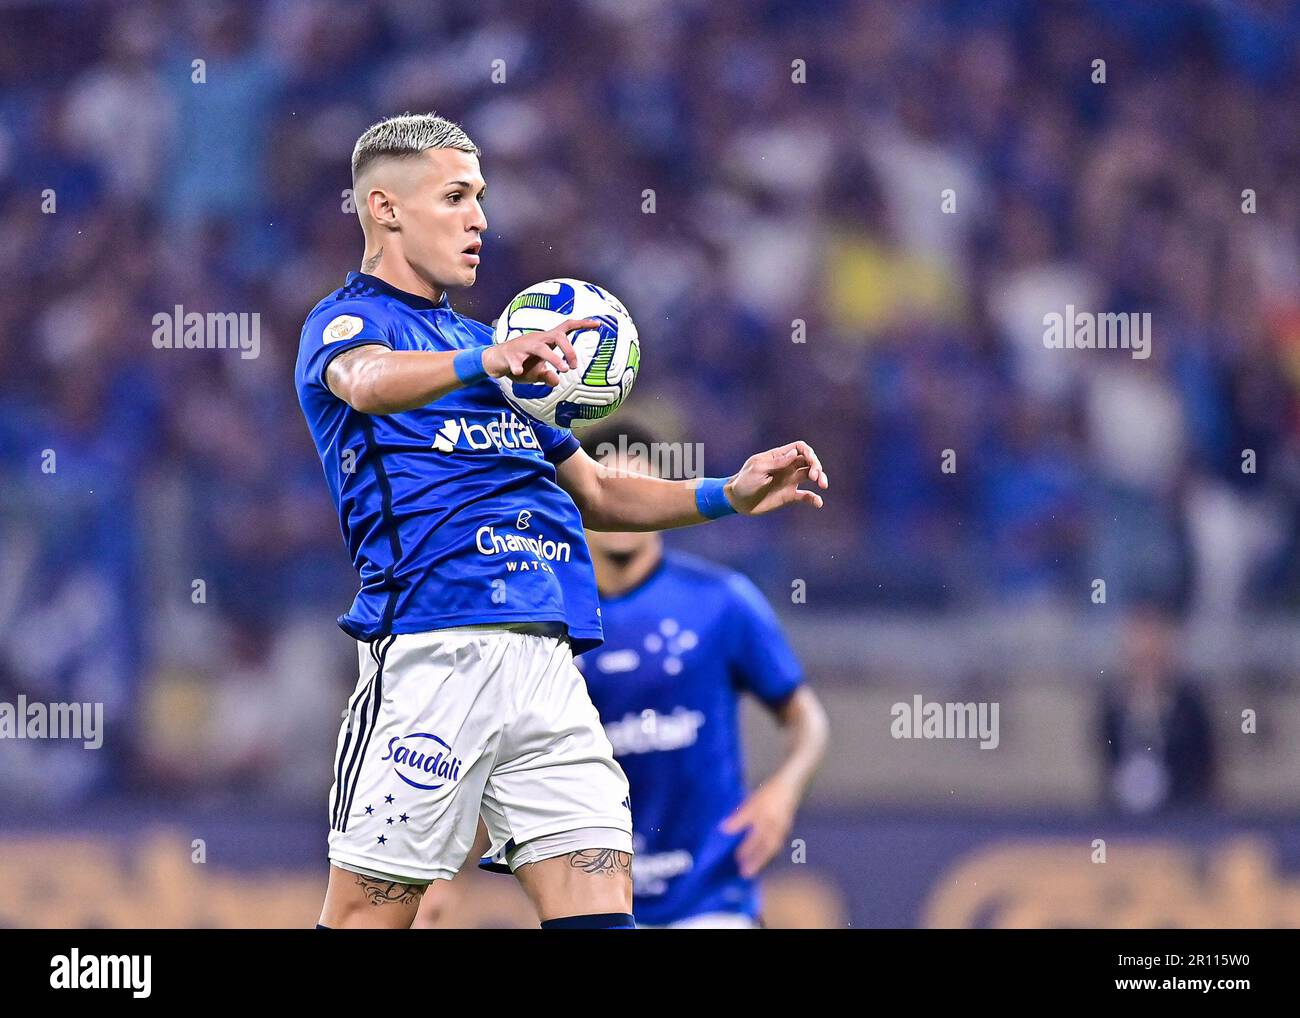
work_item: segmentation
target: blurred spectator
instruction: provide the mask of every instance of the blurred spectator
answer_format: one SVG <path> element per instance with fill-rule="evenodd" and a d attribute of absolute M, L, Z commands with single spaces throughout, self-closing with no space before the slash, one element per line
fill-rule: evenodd
<path fill-rule="evenodd" d="M 1178 626 L 1173 616 L 1153 602 L 1135 609 L 1126 624 L 1124 636 L 1124 662 L 1118 682 L 1106 690 L 1100 703 L 1106 800 L 1130 813 L 1151 813 L 1169 808 L 1207 805 L 1214 790 L 1216 754 L 1207 706 L 1201 692 L 1177 669 Z"/>

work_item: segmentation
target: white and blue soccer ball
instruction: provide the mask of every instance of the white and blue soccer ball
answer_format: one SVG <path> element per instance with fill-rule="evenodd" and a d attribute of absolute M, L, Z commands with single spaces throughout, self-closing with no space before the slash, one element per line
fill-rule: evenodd
<path fill-rule="evenodd" d="M 568 335 L 578 357 L 577 367 L 559 374 L 559 384 L 553 387 L 540 383 L 515 382 L 507 378 L 496 379 L 510 404 L 541 422 L 564 428 L 579 429 L 610 416 L 630 394 L 639 369 L 640 355 L 638 331 L 624 305 L 605 289 L 581 280 L 563 278 L 544 281 L 521 292 L 510 302 L 495 324 L 494 343 L 501 343 L 529 332 L 548 330 L 570 319 L 591 319 L 601 322 L 600 328 L 572 332 Z"/>

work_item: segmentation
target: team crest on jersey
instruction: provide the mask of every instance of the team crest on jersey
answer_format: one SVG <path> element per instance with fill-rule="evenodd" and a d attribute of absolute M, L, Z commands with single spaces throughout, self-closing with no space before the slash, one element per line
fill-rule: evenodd
<path fill-rule="evenodd" d="M 450 746 L 434 734 L 417 732 L 403 737 L 394 737 L 389 740 L 386 755 L 380 760 L 392 762 L 394 773 L 403 781 L 413 787 L 425 790 L 436 790 L 458 779 L 462 761 L 454 755 Z"/>
<path fill-rule="evenodd" d="M 360 332 L 364 326 L 363 320 L 357 316 L 344 314 L 336 317 L 330 321 L 323 331 L 323 342 L 327 344 L 348 339 Z"/>

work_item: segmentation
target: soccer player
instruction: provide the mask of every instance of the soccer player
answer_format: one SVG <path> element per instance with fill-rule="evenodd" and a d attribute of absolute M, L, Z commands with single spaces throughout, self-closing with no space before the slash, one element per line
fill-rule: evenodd
<path fill-rule="evenodd" d="M 587 535 L 600 594 L 605 643 L 582 661 L 588 689 L 631 787 L 636 915 L 638 925 L 746 929 L 757 925 L 760 905 L 755 876 L 786 844 L 796 810 L 827 746 L 828 727 L 824 710 L 812 690 L 801 681 L 801 671 L 770 607 L 746 576 L 690 555 L 665 550 L 659 533 L 591 533 Z M 789 734 L 783 763 L 757 790 L 746 796 L 737 714 L 739 697 L 746 692 L 760 699 Z M 624 474 L 653 472 L 652 437 L 641 428 L 610 423 L 584 432 L 582 445 L 602 463 Z"/>
<path fill-rule="evenodd" d="M 467 857 L 482 812 L 495 854 L 504 857 L 548 928 L 626 928 L 632 925 L 628 788 L 573 659 L 602 640 L 595 582 L 583 530 L 654 530 L 700 523 L 731 513 L 759 515 L 793 503 L 821 507 L 822 496 L 799 483 L 827 488 L 826 475 L 810 446 L 800 441 L 750 457 L 735 475 L 692 484 L 604 471 L 569 434 L 513 412 L 493 378 L 551 384 L 578 363 L 568 333 L 598 325 L 581 319 L 493 346 L 490 328 L 453 311 L 447 291 L 475 283 L 487 223 L 478 148 L 458 126 L 434 115 L 404 115 L 379 122 L 358 138 L 352 157 L 353 193 L 364 236 L 363 268 L 310 311 L 302 331 L 294 381 L 362 587 L 339 625 L 357 641 L 360 674 L 339 734 L 330 804 L 329 880 L 319 926 L 408 928 L 429 882 L 452 877 Z"/>

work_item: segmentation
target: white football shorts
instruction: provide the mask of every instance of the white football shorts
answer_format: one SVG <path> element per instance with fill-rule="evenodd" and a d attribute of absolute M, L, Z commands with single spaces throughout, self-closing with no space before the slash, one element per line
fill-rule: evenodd
<path fill-rule="evenodd" d="M 414 884 L 454 877 L 471 850 L 480 813 L 492 840 L 490 853 L 510 860 L 527 841 L 590 828 L 585 847 L 632 852 L 628 780 L 616 761 L 562 627 L 544 623 L 504 627 L 473 626 L 385 637 L 359 646 L 360 675 L 339 735 L 330 808 L 329 859 L 339 868 Z M 521 861 L 534 861 L 538 854 L 518 853 Z"/>

